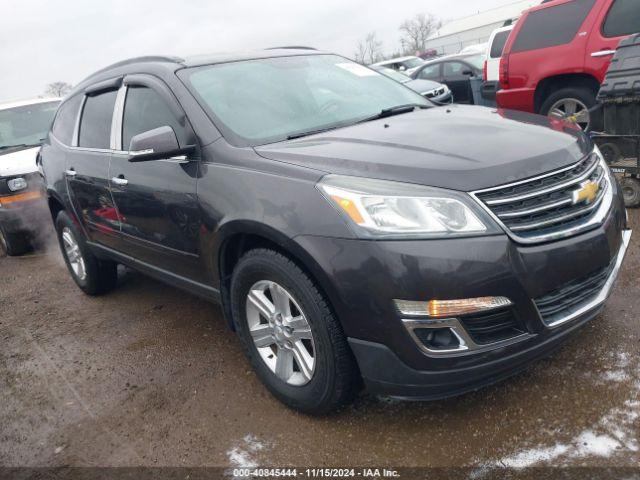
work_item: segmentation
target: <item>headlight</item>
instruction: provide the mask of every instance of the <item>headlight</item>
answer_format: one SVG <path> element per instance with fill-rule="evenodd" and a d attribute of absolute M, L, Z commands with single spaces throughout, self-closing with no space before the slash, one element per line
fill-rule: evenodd
<path fill-rule="evenodd" d="M 27 182 L 24 178 L 20 177 L 19 177 L 7 181 L 8 188 L 13 192 L 25 189 L 27 188 Z"/>
<path fill-rule="evenodd" d="M 318 186 L 328 200 L 356 226 L 357 233 L 366 237 L 415 237 L 426 238 L 475 235 L 499 233 L 500 231 L 481 209 L 472 203 L 467 194 L 447 190 L 389 181 L 330 175 L 323 179 Z"/>

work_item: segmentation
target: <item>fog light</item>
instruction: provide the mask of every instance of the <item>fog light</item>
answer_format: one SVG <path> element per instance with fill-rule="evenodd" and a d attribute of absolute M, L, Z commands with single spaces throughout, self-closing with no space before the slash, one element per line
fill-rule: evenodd
<path fill-rule="evenodd" d="M 427 316 L 435 318 L 445 318 L 456 317 L 473 313 L 505 307 L 513 304 L 507 297 L 480 297 L 471 299 L 449 300 L 414 301 L 394 300 L 397 309 L 402 315 L 419 316 Z"/>
<path fill-rule="evenodd" d="M 451 328 L 417 328 L 413 330 L 415 335 L 429 350 L 451 350 L 458 349 L 461 345 L 460 339 L 455 334 Z"/>
<path fill-rule="evenodd" d="M 27 188 L 27 182 L 24 178 L 20 177 L 19 177 L 7 181 L 8 188 L 13 192 L 19 191 Z"/>

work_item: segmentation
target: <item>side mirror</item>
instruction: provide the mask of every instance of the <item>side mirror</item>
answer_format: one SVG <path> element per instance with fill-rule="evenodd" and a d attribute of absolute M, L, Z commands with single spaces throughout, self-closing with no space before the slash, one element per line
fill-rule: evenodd
<path fill-rule="evenodd" d="M 474 76 L 474 72 L 472 70 L 468 69 L 462 71 L 462 75 L 467 76 L 473 77 Z"/>
<path fill-rule="evenodd" d="M 129 148 L 129 162 L 137 162 L 164 159 L 176 156 L 191 154 L 195 149 L 195 145 L 190 145 L 180 149 L 180 147 L 175 133 L 171 126 L 163 126 L 136 135 L 131 140 Z"/>
<path fill-rule="evenodd" d="M 405 66 L 403 65 L 402 65 L 397 69 L 402 72 L 403 72 L 407 70 Z"/>

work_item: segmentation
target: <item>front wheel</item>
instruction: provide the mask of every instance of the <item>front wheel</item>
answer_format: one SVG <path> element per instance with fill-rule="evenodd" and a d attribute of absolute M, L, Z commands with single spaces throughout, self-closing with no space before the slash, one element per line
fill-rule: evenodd
<path fill-rule="evenodd" d="M 640 179 L 630 177 L 626 177 L 621 180 L 620 184 L 622 189 L 625 206 L 629 208 L 634 208 L 640 206 Z"/>
<path fill-rule="evenodd" d="M 249 252 L 243 256 L 234 270 L 231 285 L 231 296 L 233 319 L 246 353 L 259 377 L 274 396 L 290 407 L 307 413 L 320 414 L 334 410 L 350 401 L 357 392 L 360 382 L 355 362 L 340 324 L 332 313 L 328 303 L 311 278 L 293 262 L 282 254 L 267 249 L 257 249 Z"/>
<path fill-rule="evenodd" d="M 32 247 L 26 234 L 20 233 L 8 233 L 0 224 L 0 256 L 5 254 L 9 256 L 20 256 L 30 251 Z"/>
<path fill-rule="evenodd" d="M 83 235 L 65 212 L 60 212 L 56 218 L 55 225 L 61 251 L 68 269 L 74 281 L 82 291 L 89 295 L 96 295 L 108 292 L 115 287 L 117 280 L 117 264 L 111 261 L 98 259 L 89 249 L 84 241 Z"/>

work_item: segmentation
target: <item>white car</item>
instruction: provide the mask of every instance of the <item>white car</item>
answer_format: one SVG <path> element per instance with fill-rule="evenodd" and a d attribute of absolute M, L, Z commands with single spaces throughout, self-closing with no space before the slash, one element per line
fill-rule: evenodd
<path fill-rule="evenodd" d="M 31 248 L 31 241 L 48 214 L 42 189 L 42 179 L 36 161 L 42 140 L 46 137 L 60 102 L 59 98 L 47 98 L 0 104 L 0 251 L 12 256 L 23 254 Z"/>
<path fill-rule="evenodd" d="M 425 63 L 421 58 L 414 56 L 406 56 L 404 57 L 399 57 L 372 64 L 371 67 L 384 67 L 403 72 L 408 75 L 412 73 Z"/>
<path fill-rule="evenodd" d="M 514 24 L 494 30 L 491 35 L 486 48 L 486 76 L 485 81 L 499 82 L 499 71 L 500 61 L 505 46 L 510 33 L 513 30 Z"/>
<path fill-rule="evenodd" d="M 483 70 L 483 76 L 482 97 L 486 100 L 495 101 L 496 94 L 500 87 L 499 81 L 500 67 L 500 60 L 509 35 L 514 28 L 514 24 L 499 28 L 493 31 L 487 44 L 485 53 L 486 57 Z"/>

